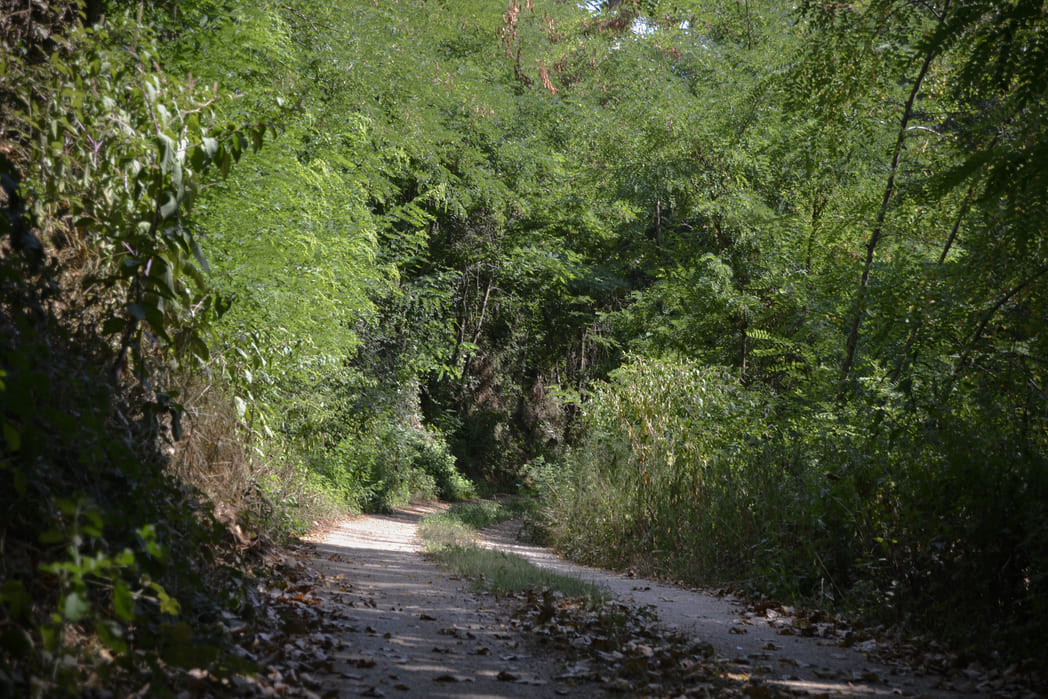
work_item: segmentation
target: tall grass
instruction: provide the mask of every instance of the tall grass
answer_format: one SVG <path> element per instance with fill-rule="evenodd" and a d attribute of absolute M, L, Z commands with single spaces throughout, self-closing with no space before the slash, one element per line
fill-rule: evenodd
<path fill-rule="evenodd" d="M 1048 468 L 1040 441 L 1022 438 L 1021 428 L 989 399 L 974 393 L 962 410 L 924 406 L 870 389 L 866 398 L 845 403 L 777 399 L 739 384 L 726 370 L 664 360 L 633 360 L 596 391 L 585 412 L 580 440 L 563 462 L 532 473 L 545 504 L 544 519 L 556 545 L 571 556 L 595 564 L 653 572 L 699 584 L 733 582 L 779 597 L 841 605 L 880 621 L 908 624 L 986 651 L 988 636 L 1017 656 L 1045 654 L 1030 647 L 1030 638 L 1045 638 L 1048 550 L 1043 533 L 1048 527 Z"/>
<path fill-rule="evenodd" d="M 595 585 L 570 576 L 543 570 L 519 556 L 478 546 L 475 539 L 478 529 L 518 516 L 526 506 L 519 502 L 497 503 L 490 501 L 478 501 L 454 506 L 448 512 L 430 514 L 419 523 L 419 534 L 430 556 L 441 566 L 472 579 L 475 587 L 483 591 L 499 595 L 507 595 L 532 590 L 553 589 L 569 598 L 585 600 L 591 606 L 607 599 L 606 591 Z"/>
<path fill-rule="evenodd" d="M 555 540 L 577 557 L 590 562 L 679 574 L 700 580 L 739 574 L 745 554 L 761 539 L 760 502 L 777 494 L 775 466 L 755 467 L 750 455 L 760 448 L 765 408 L 759 395 L 740 386 L 726 370 L 679 363 L 639 361 L 617 371 L 611 383 L 598 387 L 585 415 L 585 436 L 562 465 L 534 475 L 550 497 L 547 516 Z"/>

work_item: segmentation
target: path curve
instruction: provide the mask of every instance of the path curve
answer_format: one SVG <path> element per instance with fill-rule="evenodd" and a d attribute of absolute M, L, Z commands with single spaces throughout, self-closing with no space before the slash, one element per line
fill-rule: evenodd
<path fill-rule="evenodd" d="M 344 617 L 341 649 L 333 655 L 332 671 L 322 681 L 324 697 L 381 696 L 416 697 L 509 697 L 600 696 L 602 689 L 593 683 L 575 685 L 556 658 L 540 652 L 508 619 L 505 607 L 494 598 L 469 591 L 468 582 L 440 570 L 422 555 L 416 524 L 427 514 L 444 508 L 440 504 L 408 507 L 388 516 L 374 515 L 340 520 L 308 538 L 317 546 L 312 566 L 328 581 L 326 587 Z M 783 685 L 800 696 L 913 696 L 918 697 L 1005 696 L 973 686 L 958 692 L 941 677 L 917 674 L 908 666 L 884 664 L 872 657 L 870 642 L 843 649 L 836 640 L 782 634 L 788 622 L 775 611 L 753 612 L 736 599 L 576 565 L 545 549 L 518 541 L 520 522 L 505 522 L 478 534 L 478 543 L 524 557 L 537 566 L 605 586 L 617 598 L 653 609 L 664 626 L 712 644 L 719 657 L 742 671 L 761 675 L 764 681 Z"/>
<path fill-rule="evenodd" d="M 333 600 L 341 618 L 340 647 L 331 652 L 331 670 L 320 678 L 319 697 L 462 697 L 477 698 L 587 696 L 597 695 L 592 686 L 576 687 L 568 680 L 557 680 L 559 669 L 555 660 L 535 654 L 524 634 L 509 626 L 503 608 L 493 598 L 468 591 L 469 582 L 440 570 L 422 555 L 416 532 L 419 519 L 442 508 L 432 505 L 403 508 L 391 515 L 374 515 L 340 520 L 306 538 L 316 546 L 311 566 L 325 579 L 324 594 Z"/>

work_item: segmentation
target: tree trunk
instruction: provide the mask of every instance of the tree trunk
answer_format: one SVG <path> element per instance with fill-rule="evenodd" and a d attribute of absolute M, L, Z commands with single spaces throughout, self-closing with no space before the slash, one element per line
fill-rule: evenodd
<path fill-rule="evenodd" d="M 838 398 L 843 398 L 856 356 L 862 319 L 867 309 L 870 277 L 877 249 L 884 235 L 884 227 L 887 214 L 896 189 L 896 178 L 906 138 L 907 129 L 912 118 L 914 105 L 928 71 L 937 54 L 934 46 L 925 57 L 903 111 L 891 162 L 890 170 L 874 226 L 866 245 L 866 257 L 857 292 L 842 363 Z M 948 1 L 943 9 L 943 16 L 950 5 Z"/>

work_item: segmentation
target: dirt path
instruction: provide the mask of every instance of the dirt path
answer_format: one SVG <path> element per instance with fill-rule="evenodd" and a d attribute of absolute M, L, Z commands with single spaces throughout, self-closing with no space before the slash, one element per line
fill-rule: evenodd
<path fill-rule="evenodd" d="M 511 697 L 600 696 L 599 684 L 577 683 L 564 673 L 563 661 L 542 652 L 512 623 L 500 601 L 468 591 L 468 582 L 443 572 L 421 555 L 415 529 L 419 520 L 438 506 L 418 506 L 387 516 L 370 516 L 340 521 L 312 539 L 318 548 L 314 565 L 327 581 L 328 596 L 334 596 L 341 619 L 341 646 L 330 653 L 332 670 L 321 681 L 321 697 L 381 696 L 434 697 Z M 876 661 L 877 643 L 869 639 L 842 647 L 840 631 L 804 623 L 779 610 L 751 611 L 734 599 L 573 565 L 545 549 L 517 542 L 518 523 L 508 522 L 481 533 L 480 543 L 523 556 L 537 565 L 603 585 L 621 599 L 653 608 L 663 624 L 713 644 L 718 656 L 728 662 L 734 672 L 749 673 L 786 687 L 799 696 L 1015 696 L 991 684 L 992 677 L 983 673 L 959 674 L 949 681 L 897 662 Z"/>
<path fill-rule="evenodd" d="M 332 672 L 322 679 L 319 694 L 324 697 L 384 696 L 413 697 L 517 697 L 594 696 L 593 687 L 573 687 L 568 681 L 557 681 L 558 668 L 554 659 L 534 656 L 522 634 L 508 627 L 503 609 L 492 598 L 468 592 L 468 581 L 444 574 L 421 555 L 415 527 L 422 516 L 438 508 L 432 506 L 407 508 L 389 516 L 368 516 L 339 522 L 312 539 L 319 549 L 315 565 L 328 581 L 329 594 L 338 595 L 345 615 L 341 647 L 331 652 Z"/>
<path fill-rule="evenodd" d="M 942 677 L 919 671 L 901 661 L 878 662 L 878 642 L 872 639 L 841 646 L 845 634 L 831 624 L 807 623 L 772 607 L 758 613 L 733 597 L 700 590 L 692 590 L 578 565 L 562 559 L 548 549 L 518 541 L 519 522 L 510 521 L 481 532 L 479 543 L 522 556 L 538 567 L 573 576 L 606 587 L 614 596 L 652 609 L 667 628 L 680 631 L 712 644 L 718 656 L 740 672 L 760 673 L 767 681 L 787 687 L 800 695 L 840 695 L 864 697 L 891 696 L 948 697 L 980 695 L 978 687 L 971 680 L 960 686 Z"/>

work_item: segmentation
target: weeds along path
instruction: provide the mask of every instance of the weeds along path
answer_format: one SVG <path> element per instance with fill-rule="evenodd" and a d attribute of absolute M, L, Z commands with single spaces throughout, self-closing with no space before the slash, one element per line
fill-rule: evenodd
<path fill-rule="evenodd" d="M 537 647 L 532 636 L 511 621 L 507 603 L 468 590 L 469 582 L 442 571 L 422 555 L 416 533 L 418 520 L 442 507 L 431 505 L 402 509 L 390 516 L 367 516 L 340 521 L 310 538 L 316 548 L 307 564 L 323 583 L 316 586 L 324 598 L 322 615 L 325 629 L 338 637 L 316 691 L 321 697 L 386 696 L 411 697 L 589 697 L 606 695 L 600 683 L 578 682 L 565 668 L 565 658 Z M 477 543 L 524 557 L 537 566 L 604 586 L 616 597 L 633 605 L 651 608 L 664 626 L 710 644 L 732 679 L 752 677 L 781 690 L 777 693 L 727 692 L 722 695 L 779 696 L 781 692 L 799 696 L 1024 696 L 991 673 L 956 667 L 947 678 L 913 665 L 915 655 L 885 646 L 827 620 L 801 617 L 787 609 L 748 607 L 731 598 L 575 565 L 544 549 L 517 541 L 520 522 L 505 522 L 480 533 Z M 934 662 L 923 652 L 920 662 Z M 722 696 L 720 692 L 694 696 Z"/>

